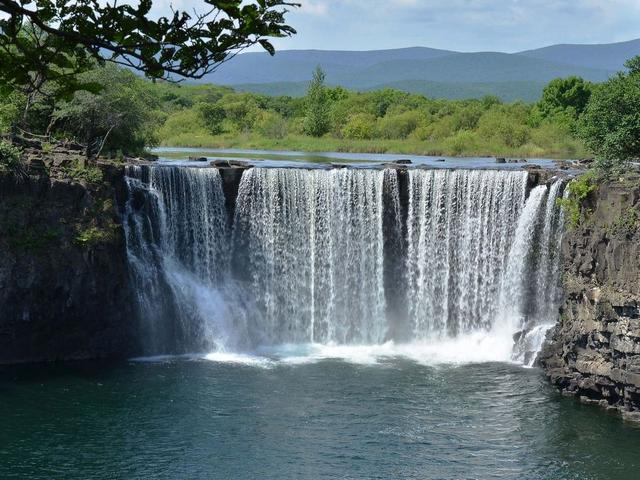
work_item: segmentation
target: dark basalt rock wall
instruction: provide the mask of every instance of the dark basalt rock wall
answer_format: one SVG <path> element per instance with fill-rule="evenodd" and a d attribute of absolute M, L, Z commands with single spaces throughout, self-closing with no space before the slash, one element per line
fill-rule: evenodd
<path fill-rule="evenodd" d="M 640 420 L 640 180 L 637 176 L 622 181 L 602 185 L 591 196 L 585 208 L 590 211 L 582 225 L 567 232 L 563 241 L 565 299 L 558 325 L 549 335 L 547 344 L 539 356 L 539 362 L 549 377 L 564 393 L 578 396 L 582 401 L 620 410 L 627 416 Z"/>
<path fill-rule="evenodd" d="M 122 168 L 102 164 L 102 180 L 72 180 L 64 169 L 60 170 L 53 164 L 55 159 L 62 164 L 66 161 L 59 155 L 47 159 L 45 169 L 41 158 L 33 160 L 29 168 L 29 176 L 18 181 L 11 175 L 0 175 L 0 364 L 94 358 L 122 357 L 138 352 L 134 303 L 129 288 L 125 243 L 118 213 L 118 203 L 123 201 L 125 190 Z"/>

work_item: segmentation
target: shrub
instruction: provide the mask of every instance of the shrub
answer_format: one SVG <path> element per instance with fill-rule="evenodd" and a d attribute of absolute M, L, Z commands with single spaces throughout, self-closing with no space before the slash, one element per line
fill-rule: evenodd
<path fill-rule="evenodd" d="M 351 116 L 342 131 L 343 137 L 347 139 L 369 139 L 373 137 L 375 129 L 375 117 L 372 115 L 364 113 L 359 113 Z"/>
<path fill-rule="evenodd" d="M 408 111 L 396 114 L 389 114 L 378 120 L 377 131 L 382 138 L 391 139 L 403 139 L 408 137 L 420 124 L 422 120 L 422 115 L 417 111 Z"/>
<path fill-rule="evenodd" d="M 226 117 L 225 109 L 217 104 L 201 103 L 196 105 L 206 127 L 212 135 L 217 135 L 223 133 L 223 122 Z"/>
<path fill-rule="evenodd" d="M 473 152 L 477 150 L 477 137 L 475 133 L 470 131 L 460 131 L 452 137 L 445 140 L 444 144 L 446 148 L 451 155 L 460 155 L 466 152 Z"/>
<path fill-rule="evenodd" d="M 536 106 L 544 118 L 546 118 L 560 113 L 566 114 L 575 119 L 583 112 L 587 105 L 593 90 L 592 84 L 579 77 L 571 76 L 572 77 L 554 79 L 544 88 L 541 99 Z"/>
<path fill-rule="evenodd" d="M 576 228 L 581 224 L 583 217 L 583 203 L 596 188 L 596 175 L 593 171 L 589 171 L 571 182 L 567 185 L 568 195 L 564 198 L 557 200 L 558 204 L 564 209 L 568 225 L 572 228 Z"/>
<path fill-rule="evenodd" d="M 103 179 L 103 172 L 99 167 L 93 166 L 89 166 L 80 161 L 78 161 L 73 167 L 64 169 L 67 176 L 72 179 L 78 181 L 82 181 L 94 184 L 100 183 Z"/>
<path fill-rule="evenodd" d="M 21 154 L 19 149 L 13 145 L 4 141 L 0 141 L 0 173 L 10 173 L 16 175 L 21 175 L 24 173 L 20 159 Z"/>
<path fill-rule="evenodd" d="M 504 111 L 492 109 L 481 117 L 478 123 L 478 132 L 482 138 L 497 140 L 504 145 L 512 148 L 521 146 L 528 142 L 530 132 L 526 125 L 519 123 L 518 119 Z"/>
<path fill-rule="evenodd" d="M 316 137 L 321 137 L 329 131 L 330 127 L 329 110 L 330 112 L 330 98 L 325 83 L 325 75 L 321 68 L 317 67 L 313 74 L 313 78 L 309 85 L 306 100 L 306 111 L 304 129 L 306 134 Z"/>
<path fill-rule="evenodd" d="M 278 113 L 271 111 L 261 111 L 256 120 L 254 130 L 258 133 L 272 139 L 281 139 L 287 136 L 288 130 L 287 122 Z"/>
<path fill-rule="evenodd" d="M 23 112 L 25 103 L 25 96 L 17 91 L 5 96 L 0 96 L 0 132 L 8 132 L 11 128 L 18 120 L 20 117 L 21 112 Z"/>

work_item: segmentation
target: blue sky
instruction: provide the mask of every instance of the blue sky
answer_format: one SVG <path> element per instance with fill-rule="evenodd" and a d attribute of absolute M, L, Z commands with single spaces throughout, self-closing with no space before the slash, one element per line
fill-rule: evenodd
<path fill-rule="evenodd" d="M 640 0 L 298 0 L 302 8 L 290 14 L 288 20 L 298 31 L 298 35 L 290 39 L 276 40 L 275 45 L 280 49 L 352 49 L 356 50 L 421 46 L 466 51 L 498 51 L 511 52 L 558 43 L 607 43 L 640 38 Z"/>

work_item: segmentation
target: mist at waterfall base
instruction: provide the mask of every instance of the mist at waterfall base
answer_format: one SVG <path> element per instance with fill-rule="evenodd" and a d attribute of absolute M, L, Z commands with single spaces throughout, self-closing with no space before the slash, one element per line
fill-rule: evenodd
<path fill-rule="evenodd" d="M 562 234 L 562 211 L 555 205 L 563 183 L 537 187 L 527 194 L 527 171 L 447 170 L 302 169 L 254 168 L 243 173 L 234 207 L 228 208 L 220 173 L 215 168 L 129 167 L 128 181 L 130 192 L 126 226 L 129 257 L 143 322 L 146 356 L 182 353 L 204 352 L 209 360 L 254 363 L 267 362 L 304 363 L 333 357 L 360 363 L 374 363 L 384 357 L 403 356 L 425 364 L 509 361 L 531 364 L 549 326 L 554 323 L 559 301 L 559 244 Z"/>

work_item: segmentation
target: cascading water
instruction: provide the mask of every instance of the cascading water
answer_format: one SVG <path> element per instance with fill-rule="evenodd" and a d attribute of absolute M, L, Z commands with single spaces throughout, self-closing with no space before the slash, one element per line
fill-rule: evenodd
<path fill-rule="evenodd" d="M 233 220 L 228 217 L 220 174 L 215 168 L 155 167 L 128 167 L 130 197 L 127 207 L 127 242 L 133 281 L 137 285 L 142 317 L 148 320 L 147 334 L 155 338 L 150 349 L 154 353 L 195 350 L 252 351 L 258 347 L 294 344 L 379 345 L 387 341 L 437 344 L 478 334 L 503 339 L 511 356 L 515 332 L 519 332 L 512 359 L 528 363 L 543 326 L 553 321 L 558 305 L 559 242 L 562 234 L 562 218 L 555 204 L 562 183 L 536 187 L 527 195 L 527 172 L 480 170 L 411 170 L 335 169 L 331 170 L 254 168 L 244 172 L 238 189 Z"/>
<path fill-rule="evenodd" d="M 128 256 L 134 284 L 139 300 L 146 349 L 150 353 L 220 348 L 235 344 L 241 325 L 230 326 L 231 316 L 227 308 L 229 296 L 226 291 L 229 256 L 229 241 L 228 220 L 220 175 L 216 169 L 192 168 L 155 168 L 132 166 L 127 168 L 127 183 L 130 193 L 127 205 L 127 220 L 125 224 Z"/>
<path fill-rule="evenodd" d="M 234 244 L 239 246 L 237 256 L 245 259 L 243 267 L 248 279 L 248 293 L 257 300 L 258 310 L 262 312 L 261 325 L 267 343 L 333 342 L 344 343 L 381 343 L 386 337 L 383 250 L 383 190 L 384 172 L 369 170 L 347 170 L 253 169 L 244 174 L 239 192 L 234 227 Z"/>
<path fill-rule="evenodd" d="M 516 227 L 525 200 L 527 176 L 526 172 L 433 170 L 429 171 L 410 171 L 409 176 L 408 251 L 407 264 L 409 317 L 416 336 L 423 339 L 461 334 L 492 327 L 499 311 L 499 296 L 509 251 L 514 240 Z"/>

